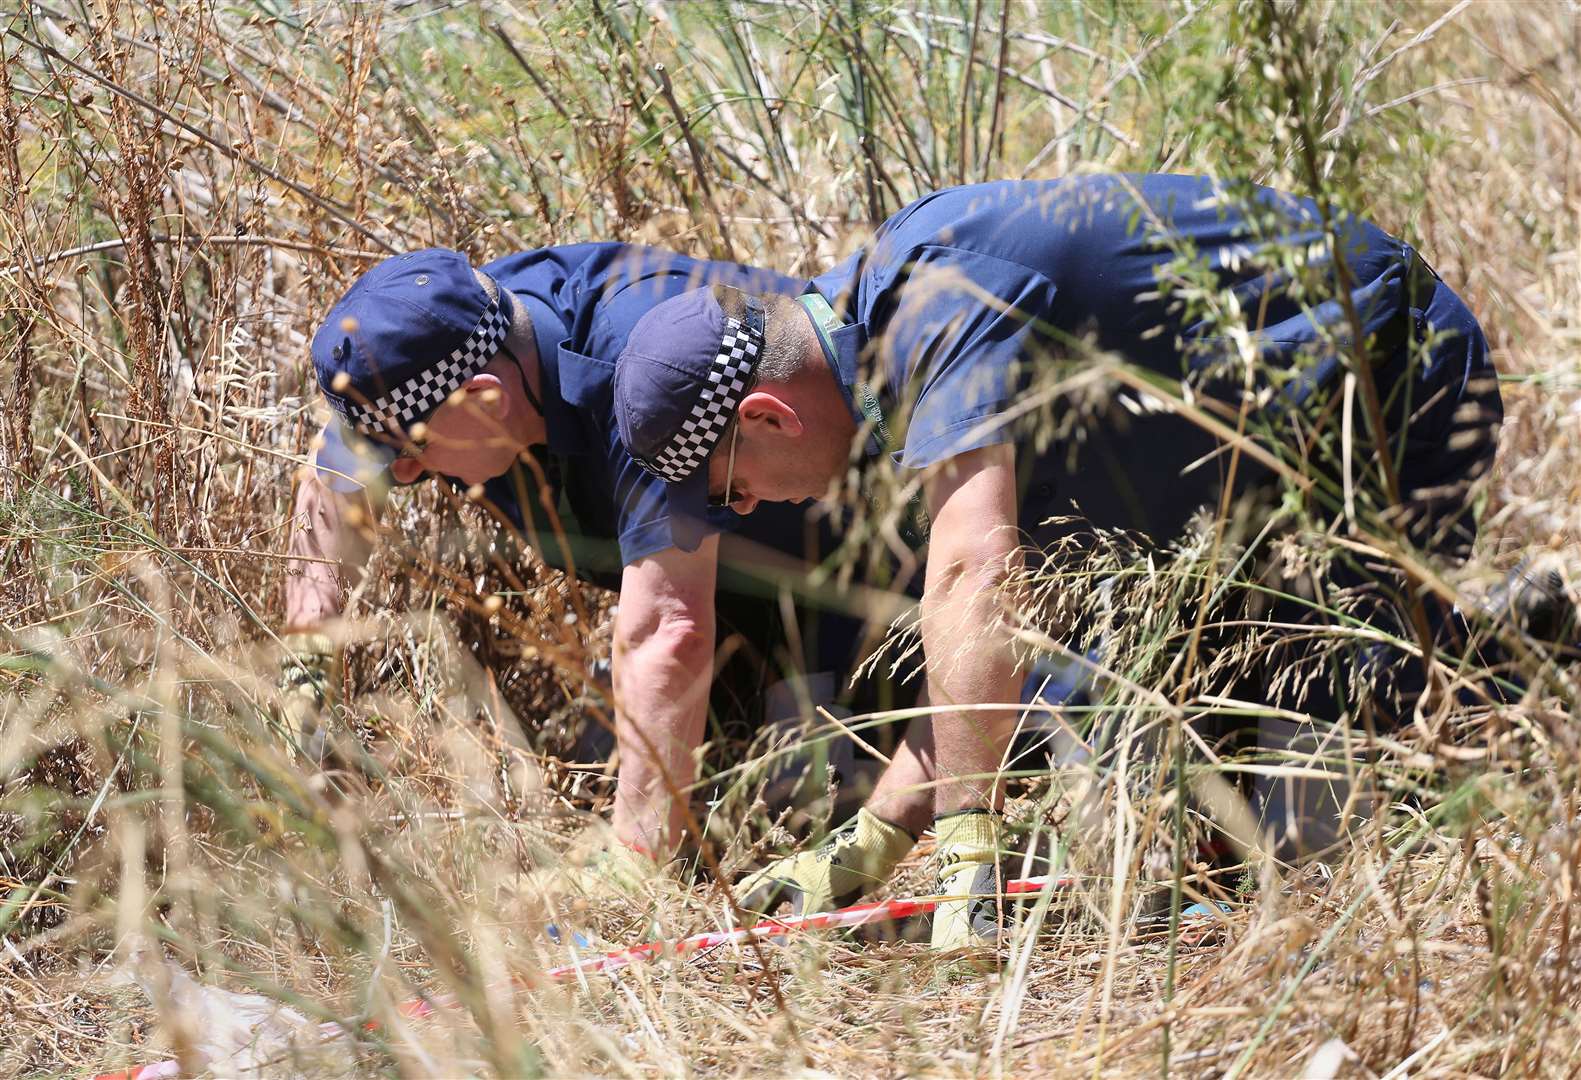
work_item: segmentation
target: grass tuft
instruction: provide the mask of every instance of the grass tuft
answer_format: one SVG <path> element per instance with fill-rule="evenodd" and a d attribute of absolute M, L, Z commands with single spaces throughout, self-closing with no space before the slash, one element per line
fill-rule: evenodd
<path fill-rule="evenodd" d="M 356 1034 L 332 1055 L 286 1040 L 262 1066 L 267 1073 L 1291 1075 L 1321 1063 L 1360 1075 L 1570 1074 L 1581 1064 L 1573 1034 L 1580 988 L 1577 685 L 1535 642 L 1506 641 L 1526 692 L 1510 705 L 1452 693 L 1487 673 L 1437 656 L 1441 695 L 1403 730 L 1315 728 L 1283 755 L 1243 752 L 1222 734 L 1259 718 L 1245 680 L 1259 677 L 1300 715 L 1302 691 L 1345 665 L 1284 666 L 1266 614 L 1289 603 L 1326 613 L 1335 656 L 1355 646 L 1363 597 L 1324 587 L 1320 567 L 1349 557 L 1391 561 L 1412 587 L 1468 603 L 1521 558 L 1575 544 L 1581 493 L 1575 433 L 1581 345 L 1581 21 L 1565 3 L 1448 4 L 809 2 L 154 5 L 49 1 L 0 15 L 0 756 L 0 977 L 8 1075 L 91 1073 L 167 1057 L 222 1073 L 192 1001 L 221 990 L 305 1025 L 334 1020 Z M 1065 760 L 1016 756 L 1012 815 L 1054 867 L 1083 884 L 1027 911 L 1001 965 L 949 964 L 903 936 L 817 937 L 550 987 L 540 975 L 568 957 L 550 921 L 612 945 L 715 928 L 728 918 L 715 890 L 655 885 L 636 907 L 544 887 L 569 873 L 610 798 L 612 773 L 579 755 L 607 714 L 597 690 L 611 599 L 489 539 L 481 509 L 426 486 L 395 500 L 379 557 L 348 608 L 348 720 L 338 790 L 302 772 L 270 729 L 291 482 L 322 419 L 306 348 L 318 317 L 357 274 L 390 251 L 445 244 L 479 257 L 586 239 L 640 240 L 810 275 L 854 248 L 873 225 L 923 191 L 951 182 L 1088 170 L 1204 171 L 1308 193 L 1409 238 L 1484 320 L 1507 410 L 1497 468 L 1476 493 L 1483 529 L 1471 563 L 1446 577 L 1402 561 L 1378 491 L 1339 492 L 1295 462 L 1261 516 L 1220 506 L 1167 551 L 1115 534 L 1048 551 L 1008 595 L 1030 660 L 1095 665 L 1106 677 L 1092 704 L 1049 720 Z M 734 869 L 830 820 L 835 798 L 788 818 L 759 799 L 788 743 L 819 745 L 835 732 L 825 723 L 757 742 L 719 726 L 696 800 L 720 864 Z M 1258 830 L 1236 794 L 1249 780 L 1271 788 L 1303 781 L 1348 791 L 1359 820 L 1351 840 L 1299 867 L 1280 860 L 1280 829 Z M 852 527 L 845 577 L 872 581 L 909 500 L 897 481 Z M 1237 316 L 1181 262 L 1175 297 L 1233 330 Z M 869 667 L 873 679 L 902 678 L 915 629 L 902 618 Z M 841 722 L 882 747 L 904 715 L 889 711 Z M 1104 413 L 1107 390 L 1066 393 L 1071 425 Z M 924 843 L 890 891 L 929 890 Z M 455 1002 L 423 1020 L 400 1009 L 418 994 Z M 1360 523 L 1347 539 L 1317 527 L 1338 506 Z M 1196 900 L 1228 905 L 1205 924 L 1178 916 Z"/>

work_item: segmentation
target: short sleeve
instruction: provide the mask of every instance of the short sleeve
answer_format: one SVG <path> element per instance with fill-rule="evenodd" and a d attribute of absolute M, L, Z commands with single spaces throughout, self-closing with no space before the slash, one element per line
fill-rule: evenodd
<path fill-rule="evenodd" d="M 315 442 L 314 466 L 321 480 L 333 491 L 344 494 L 359 492 L 378 483 L 390 484 L 387 462 L 372 452 L 372 445 L 353 431 L 349 431 L 339 418 L 331 417 Z"/>
<path fill-rule="evenodd" d="M 615 526 L 622 564 L 627 565 L 647 556 L 672 547 L 694 548 L 699 537 L 736 530 L 741 519 L 727 509 L 709 509 L 701 522 L 679 534 L 664 482 L 638 465 L 630 456 L 614 431 L 610 429 L 601 471 L 607 478 L 608 488 L 614 494 Z"/>
<path fill-rule="evenodd" d="M 903 426 L 898 460 L 903 467 L 922 468 L 971 450 L 1012 440 L 1015 434 L 1007 412 L 1030 383 L 1031 365 L 1050 348 L 1043 329 L 1054 300 L 1055 287 L 1047 277 L 1018 263 L 956 248 L 928 246 L 917 249 L 903 265 L 904 289 L 897 280 L 883 285 L 897 301 L 878 342 L 881 367 L 894 382 L 887 390 Z"/>
<path fill-rule="evenodd" d="M 613 318 L 598 318 L 588 338 L 589 354 L 579 354 L 562 345 L 558 355 L 563 387 L 568 385 L 568 364 L 587 365 L 598 370 L 597 377 L 581 379 L 572 404 L 588 429 L 590 452 L 574 471 L 579 489 L 575 494 L 588 505 L 609 507 L 613 511 L 605 519 L 617 542 L 623 566 L 670 547 L 693 547 L 701 537 L 738 528 L 740 518 L 728 509 L 709 509 L 701 522 L 687 522 L 678 530 L 664 482 L 640 466 L 627 451 L 615 425 L 611 385 L 613 365 L 599 357 L 616 355 L 626 339 L 618 310 Z"/>

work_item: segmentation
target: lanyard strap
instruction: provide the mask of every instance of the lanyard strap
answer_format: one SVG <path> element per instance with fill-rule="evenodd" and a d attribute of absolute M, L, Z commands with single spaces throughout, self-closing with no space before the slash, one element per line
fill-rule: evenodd
<path fill-rule="evenodd" d="M 833 332 L 841 328 L 842 324 L 825 298 L 817 292 L 811 292 L 797 297 L 797 301 L 809 314 L 826 354 L 832 361 L 836 354 L 832 338 Z M 882 448 L 887 452 L 893 450 L 889 430 L 877 395 L 868 383 L 857 380 L 853 388 L 853 395 L 857 405 L 866 420 L 873 424 Z"/>
<path fill-rule="evenodd" d="M 823 295 L 813 292 L 797 297 L 798 301 L 810 315 L 826 354 L 832 363 L 836 355 L 831 334 L 843 326 Z M 867 382 L 856 380 L 853 387 L 853 396 L 863 416 L 872 426 L 884 453 L 894 453 L 890 430 L 885 420 L 877 394 Z M 908 508 L 901 526 L 901 535 L 907 544 L 916 549 L 926 542 L 930 529 L 930 519 L 920 491 L 913 490 L 908 501 Z"/>
<path fill-rule="evenodd" d="M 541 418 L 546 418 L 542 402 L 532 389 L 523 365 L 514 352 L 508 346 L 502 345 L 501 350 L 513 363 L 521 377 L 521 384 L 525 395 L 531 405 Z M 542 367 L 542 362 L 540 357 L 539 362 L 541 373 Z"/>
<path fill-rule="evenodd" d="M 831 334 L 842 326 L 826 299 L 818 292 L 810 292 L 797 297 L 797 301 L 808 311 L 826 352 L 832 356 L 834 352 Z"/>

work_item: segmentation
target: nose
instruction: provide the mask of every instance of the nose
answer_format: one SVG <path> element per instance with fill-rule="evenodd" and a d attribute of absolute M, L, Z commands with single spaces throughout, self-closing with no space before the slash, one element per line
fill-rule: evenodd
<path fill-rule="evenodd" d="M 757 497 L 750 495 L 744 495 L 734 500 L 730 505 L 732 510 L 739 515 L 746 515 L 752 513 L 757 507 L 760 501 Z"/>

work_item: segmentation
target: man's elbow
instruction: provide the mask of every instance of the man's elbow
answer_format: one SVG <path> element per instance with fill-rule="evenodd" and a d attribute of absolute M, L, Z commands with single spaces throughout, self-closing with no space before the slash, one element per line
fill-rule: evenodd
<path fill-rule="evenodd" d="M 618 618 L 614 643 L 617 656 L 642 657 L 650 663 L 681 668 L 690 671 L 701 671 L 711 666 L 714 647 L 714 629 L 711 618 L 700 618 L 687 613 L 657 611 L 635 618 Z"/>
<path fill-rule="evenodd" d="M 679 668 L 687 671 L 698 672 L 706 670 L 712 664 L 715 641 L 712 623 L 705 625 L 701 621 L 683 617 L 671 617 L 662 620 L 649 639 L 648 648 Z"/>
<path fill-rule="evenodd" d="M 1010 544 L 988 542 L 967 547 L 954 553 L 935 553 L 929 559 L 939 559 L 936 570 L 925 591 L 937 601 L 995 594 L 1004 589 L 1014 578 L 1021 563 L 1019 549 Z"/>

